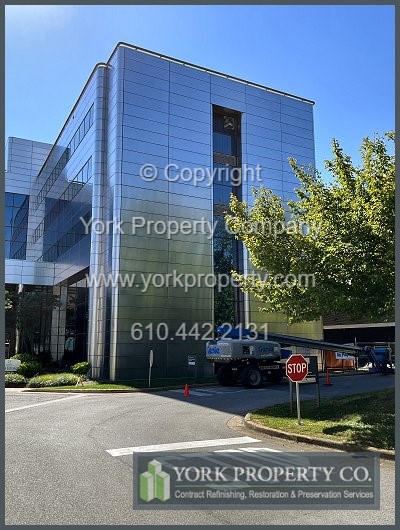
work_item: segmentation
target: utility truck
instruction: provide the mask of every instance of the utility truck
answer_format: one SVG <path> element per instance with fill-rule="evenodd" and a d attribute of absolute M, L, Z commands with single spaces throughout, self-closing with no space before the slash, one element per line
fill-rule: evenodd
<path fill-rule="evenodd" d="M 206 342 L 206 357 L 209 362 L 213 363 L 218 382 L 223 386 L 231 386 L 239 382 L 247 388 L 258 388 L 265 382 L 279 383 L 285 375 L 285 364 L 292 351 L 285 348 L 296 347 L 308 350 L 329 351 L 337 351 L 349 353 L 356 356 L 366 356 L 376 372 L 386 373 L 393 370 L 391 366 L 389 371 L 386 362 L 378 360 L 373 348 L 349 345 L 342 345 L 313 339 L 268 333 L 268 341 L 263 333 L 255 333 L 245 329 L 220 326 L 217 330 L 218 339 Z"/>

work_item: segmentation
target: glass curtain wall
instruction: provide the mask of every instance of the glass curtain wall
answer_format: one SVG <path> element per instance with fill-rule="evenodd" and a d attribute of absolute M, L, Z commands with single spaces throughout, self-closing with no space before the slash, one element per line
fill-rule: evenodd
<path fill-rule="evenodd" d="M 241 113 L 229 109 L 213 106 L 213 165 L 214 169 L 213 194 L 213 216 L 216 227 L 213 243 L 214 267 L 214 275 L 222 277 L 222 284 L 228 283 L 227 278 L 231 277 L 231 270 L 243 271 L 243 249 L 242 244 L 226 231 L 224 216 L 229 207 L 231 193 L 241 200 L 242 196 L 241 175 Z M 214 319 L 216 327 L 226 322 L 236 326 L 243 321 L 243 298 L 240 290 L 229 285 L 221 289 L 220 283 L 216 281 L 217 285 L 214 290 Z"/>
<path fill-rule="evenodd" d="M 6 192 L 5 197 L 5 258 L 14 259 L 26 259 L 26 248 L 28 223 L 29 197 L 28 195 Z"/>

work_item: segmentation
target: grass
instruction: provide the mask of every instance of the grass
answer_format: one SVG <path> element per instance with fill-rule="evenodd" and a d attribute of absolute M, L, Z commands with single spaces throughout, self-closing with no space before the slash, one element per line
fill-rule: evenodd
<path fill-rule="evenodd" d="M 88 381 L 82 386 L 68 385 L 56 387 L 45 387 L 28 389 L 31 391 L 42 391 L 46 392 L 59 391 L 68 391 L 72 390 L 80 392 L 101 391 L 139 391 L 148 388 L 148 381 L 144 382 L 144 380 L 137 380 L 137 381 L 122 383 L 113 383 Z M 192 384 L 206 384 L 215 383 L 215 378 L 205 378 L 197 380 L 184 378 L 180 379 L 158 379 L 151 382 L 151 388 L 157 388 L 184 387 L 185 383 Z"/>
<path fill-rule="evenodd" d="M 29 388 L 29 391 L 53 392 L 56 391 L 69 391 L 71 390 L 83 392 L 104 390 L 125 391 L 141 390 L 134 386 L 129 385 L 111 384 L 98 384 L 95 383 L 91 384 L 85 384 L 82 386 L 70 385 L 66 385 L 54 387 Z"/>
<path fill-rule="evenodd" d="M 301 413 L 302 425 L 298 425 L 297 420 L 296 404 L 293 405 L 293 413 L 290 412 L 290 404 L 286 403 L 258 410 L 251 414 L 252 420 L 265 426 L 292 433 L 300 434 L 362 446 L 368 446 L 383 449 L 394 449 L 395 439 L 395 418 L 394 389 L 391 389 L 372 393 L 360 394 L 338 398 L 322 399 L 319 408 L 314 400 L 301 401 Z"/>

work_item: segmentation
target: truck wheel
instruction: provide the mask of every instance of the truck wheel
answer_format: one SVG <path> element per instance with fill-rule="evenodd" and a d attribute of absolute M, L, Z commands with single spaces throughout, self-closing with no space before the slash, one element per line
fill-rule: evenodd
<path fill-rule="evenodd" d="M 250 388 L 259 388 L 262 384 L 263 378 L 261 373 L 257 367 L 253 366 L 248 366 L 242 371 L 241 378 L 241 382 L 245 387 Z"/>
<path fill-rule="evenodd" d="M 271 372 L 269 375 L 267 372 L 266 377 L 267 381 L 273 383 L 278 383 L 282 381 L 284 375 L 282 370 L 271 370 Z"/>
<path fill-rule="evenodd" d="M 235 384 L 236 380 L 236 375 L 230 366 L 226 365 L 222 366 L 220 366 L 217 371 L 217 377 L 218 383 L 222 386 L 232 386 Z"/>

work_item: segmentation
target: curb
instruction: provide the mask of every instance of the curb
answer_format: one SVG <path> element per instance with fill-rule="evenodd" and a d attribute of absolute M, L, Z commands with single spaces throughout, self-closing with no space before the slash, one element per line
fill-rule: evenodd
<path fill-rule="evenodd" d="M 329 440 L 293 433 L 291 433 L 268 427 L 263 426 L 251 420 L 251 413 L 247 413 L 244 419 L 245 426 L 255 431 L 275 437 L 287 439 L 298 442 L 321 446 L 351 452 L 369 452 L 379 454 L 382 459 L 391 460 L 395 460 L 395 451 L 382 449 L 378 449 L 373 447 L 365 447 L 352 444 Z"/>
<path fill-rule="evenodd" d="M 63 393 L 78 393 L 95 394 L 93 393 L 101 394 L 124 393 L 136 393 L 138 392 L 147 393 L 168 390 L 177 390 L 181 389 L 184 390 L 184 386 L 180 385 L 178 386 L 169 386 L 161 387 L 143 388 L 121 389 L 97 389 L 99 390 L 93 388 L 85 389 L 85 387 L 78 387 L 75 389 L 65 389 L 59 388 L 55 389 L 51 389 L 51 387 L 27 388 L 20 389 L 22 392 L 26 392 Z M 199 383 L 197 384 L 190 385 L 190 388 L 197 388 L 205 386 L 220 386 L 216 383 Z"/>

